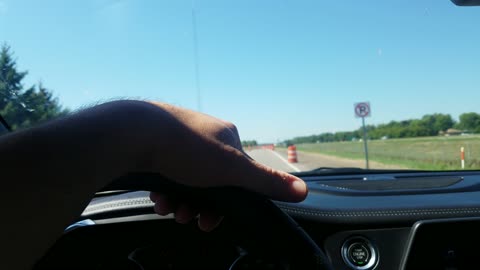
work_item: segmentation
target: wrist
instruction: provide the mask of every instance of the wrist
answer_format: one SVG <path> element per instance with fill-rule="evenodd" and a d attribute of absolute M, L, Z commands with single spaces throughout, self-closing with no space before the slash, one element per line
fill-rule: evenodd
<path fill-rule="evenodd" d="M 147 102 L 128 100 L 124 101 L 117 101 L 103 104 L 95 108 L 93 113 L 99 122 L 94 125 L 99 128 L 98 133 L 99 134 L 97 144 L 99 149 L 102 149 L 102 155 L 98 157 L 100 163 L 105 169 L 106 176 L 104 177 L 105 183 L 100 183 L 104 186 L 116 178 L 131 172 L 145 171 L 145 164 L 148 159 L 148 153 L 153 152 L 154 146 L 158 146 L 163 139 L 160 137 L 166 135 L 166 130 L 160 134 L 156 131 L 156 127 L 164 125 L 161 114 L 155 112 L 156 108 Z"/>
<path fill-rule="evenodd" d="M 173 153 L 172 147 L 182 134 L 179 130 L 178 120 L 176 115 L 168 105 L 148 102 L 144 101 L 130 101 L 118 101 L 104 104 L 105 108 L 98 108 L 110 121 L 102 125 L 102 133 L 107 134 L 105 137 L 113 140 L 106 142 L 108 146 L 106 161 L 111 175 L 118 177 L 131 172 L 158 172 L 159 162 L 166 165 L 169 161 L 168 154 L 163 155 L 164 160 L 161 153 Z"/>
<path fill-rule="evenodd" d="M 52 173 L 63 175 L 63 179 L 77 180 L 87 184 L 96 191 L 108 184 L 116 178 L 133 171 L 137 171 L 138 164 L 143 157 L 149 143 L 148 130 L 152 117 L 152 113 L 148 103 L 140 101 L 115 101 L 96 106 L 68 117 L 51 122 L 31 130 L 31 136 L 41 138 L 38 148 L 42 152 L 48 153 L 42 163 L 48 168 L 54 160 L 59 161 L 55 167 L 62 168 Z"/>

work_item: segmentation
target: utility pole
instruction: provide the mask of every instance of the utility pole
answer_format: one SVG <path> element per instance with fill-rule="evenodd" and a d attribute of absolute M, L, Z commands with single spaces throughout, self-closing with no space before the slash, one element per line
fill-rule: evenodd
<path fill-rule="evenodd" d="M 198 43 L 197 28 L 196 19 L 196 15 L 195 10 L 194 1 L 192 1 L 192 20 L 193 40 L 194 60 L 195 82 L 195 86 L 197 94 L 197 109 L 200 113 L 202 110 L 202 103 L 201 94 L 200 79 L 199 62 Z"/>

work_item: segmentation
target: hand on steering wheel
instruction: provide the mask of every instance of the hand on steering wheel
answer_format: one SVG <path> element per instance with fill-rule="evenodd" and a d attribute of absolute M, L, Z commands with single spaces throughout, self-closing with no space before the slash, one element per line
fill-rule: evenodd
<path fill-rule="evenodd" d="M 186 186 L 199 187 L 209 187 L 228 186 L 241 187 L 267 196 L 277 200 L 296 202 L 303 200 L 306 196 L 307 190 L 305 183 L 300 179 L 287 173 L 275 170 L 259 163 L 250 158 L 242 149 L 239 135 L 235 126 L 231 123 L 200 113 L 165 104 L 151 102 L 151 106 L 156 106 L 160 113 L 166 113 L 170 115 L 170 131 L 175 138 L 169 146 L 169 150 L 161 149 L 155 150 L 155 143 L 150 151 L 149 159 L 143 165 L 142 169 L 146 171 L 159 172 L 164 176 Z M 183 201 L 172 194 L 167 194 L 152 192 L 150 197 L 155 204 L 155 211 L 162 216 L 173 212 L 178 223 L 187 223 L 199 215 L 198 225 L 203 231 L 211 231 L 221 220 L 222 215 L 202 206 L 202 201 Z M 169 153 L 168 157 L 163 156 L 162 152 Z"/>

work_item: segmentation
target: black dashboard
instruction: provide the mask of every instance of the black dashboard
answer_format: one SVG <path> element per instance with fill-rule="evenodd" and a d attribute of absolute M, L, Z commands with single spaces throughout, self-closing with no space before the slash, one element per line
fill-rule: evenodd
<path fill-rule="evenodd" d="M 480 174 L 473 172 L 429 173 L 420 173 L 308 176 L 301 176 L 308 182 L 310 193 L 307 199 L 300 204 L 276 203 L 287 213 L 293 217 L 318 245 L 322 247 L 335 269 L 474 269 L 476 264 L 476 246 L 480 239 Z M 144 191 L 95 198 L 83 214 L 81 220 L 88 220 L 69 228 L 42 260 L 38 262 L 35 269 L 207 269 L 293 269 L 289 264 L 252 255 L 231 241 L 222 226 L 211 233 L 203 233 L 196 228 L 195 224 L 183 225 L 176 224 L 171 216 L 162 217 L 152 214 L 152 204 Z"/>

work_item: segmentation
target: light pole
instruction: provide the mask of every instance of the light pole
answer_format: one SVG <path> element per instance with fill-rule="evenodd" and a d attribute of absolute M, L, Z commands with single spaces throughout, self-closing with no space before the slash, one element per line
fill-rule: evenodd
<path fill-rule="evenodd" d="M 196 19 L 196 15 L 195 10 L 194 1 L 192 1 L 192 22 L 193 38 L 194 62 L 195 80 L 195 84 L 197 95 L 197 110 L 201 112 L 202 110 L 201 94 L 200 79 L 199 63 L 198 44 L 197 30 Z"/>

